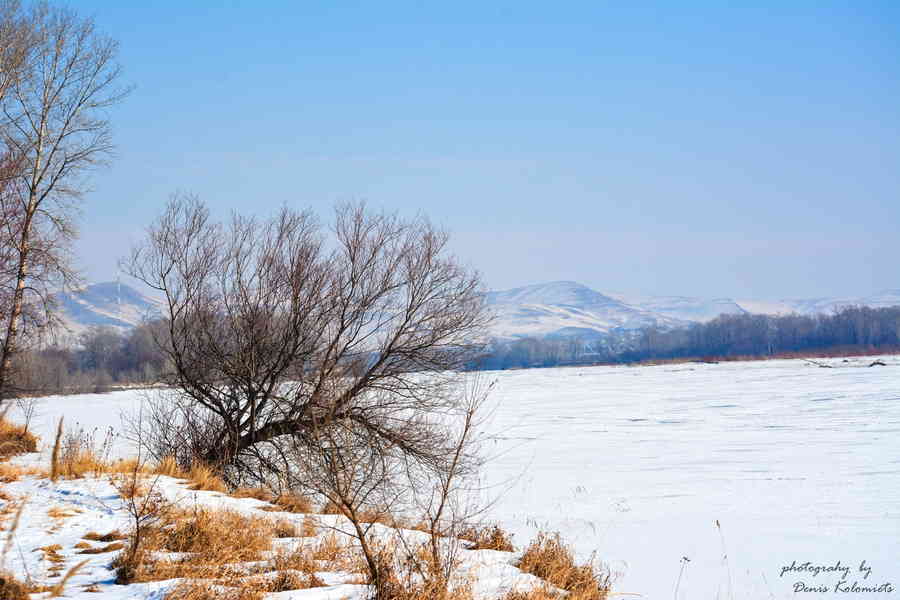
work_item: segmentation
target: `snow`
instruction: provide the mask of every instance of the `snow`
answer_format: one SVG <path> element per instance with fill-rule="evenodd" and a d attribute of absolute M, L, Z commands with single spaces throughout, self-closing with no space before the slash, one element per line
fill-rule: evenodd
<path fill-rule="evenodd" d="M 77 342 L 77 337 L 93 326 L 108 326 L 120 332 L 126 332 L 148 319 L 159 315 L 161 304 L 159 300 L 144 294 L 127 285 L 114 282 L 105 282 L 88 285 L 76 291 L 58 293 L 56 299 L 60 305 L 60 315 L 68 335 L 61 336 L 60 343 Z"/>
<path fill-rule="evenodd" d="M 114 530 L 129 531 L 129 518 L 123 500 L 107 478 L 89 478 L 55 482 L 27 477 L 3 486 L 5 493 L 15 498 L 25 498 L 25 503 L 19 525 L 14 536 L 13 557 L 7 564 L 22 580 L 26 574 L 40 583 L 54 584 L 60 579 L 51 577 L 48 569 L 52 566 L 41 549 L 53 545 L 61 546 L 58 552 L 64 559 L 63 572 L 84 560 L 89 561 L 65 584 L 66 598 L 96 599 L 98 590 L 103 597 L 117 600 L 159 598 L 182 580 L 116 585 L 114 569 L 109 565 L 117 552 L 98 554 L 78 554 L 77 544 L 90 532 L 105 534 Z M 145 479 L 172 505 L 196 508 L 222 509 L 278 521 L 289 521 L 299 528 L 307 515 L 264 511 L 259 508 L 266 503 L 250 498 L 233 498 L 221 493 L 189 490 L 184 481 L 162 476 Z M 527 589 L 539 582 L 535 577 L 521 572 L 511 564 L 516 556 L 511 553 L 482 550 L 474 551 L 462 550 L 460 572 L 476 579 L 475 590 L 487 598 L 498 597 L 510 589 Z M 268 594 L 269 599 L 346 600 L 368 598 L 368 586 L 348 583 L 355 575 L 345 573 L 317 572 L 317 576 L 326 583 L 327 587 Z M 276 539 L 277 546 L 312 545 L 327 536 L 337 535 L 343 545 L 352 543 L 352 538 L 342 532 L 350 531 L 349 522 L 337 515 L 314 515 L 320 532 L 317 537 Z M 372 535 L 389 540 L 395 531 L 382 525 L 374 525 Z M 407 543 L 427 535 L 417 531 L 403 531 Z M 28 456 L 16 462 L 34 462 L 36 457 Z M 165 553 L 170 560 L 180 558 L 179 553 Z M 105 545 L 98 541 L 93 547 Z"/>
<path fill-rule="evenodd" d="M 492 336 L 504 339 L 551 336 L 577 336 L 587 339 L 605 335 L 613 330 L 634 330 L 649 326 L 672 327 L 711 320 L 721 314 L 738 314 L 744 312 L 759 314 L 828 314 L 842 307 L 856 305 L 883 307 L 900 305 L 900 290 L 887 290 L 863 297 L 796 299 L 774 300 L 715 298 L 611 292 L 600 292 L 574 281 L 557 281 L 486 293 L 486 300 L 497 317 L 491 329 Z M 159 315 L 161 308 L 161 301 L 124 284 L 105 282 L 90 285 L 74 293 L 59 294 L 62 317 L 68 331 L 57 342 L 72 345 L 77 344 L 77 337 L 93 325 L 108 325 L 121 332 L 126 332 L 147 318 Z"/>
<path fill-rule="evenodd" d="M 685 322 L 705 322 L 713 319 L 722 314 L 740 314 L 746 311 L 729 298 L 718 298 L 710 299 L 680 296 L 648 296 L 619 293 L 607 293 L 607 295 L 629 305 L 673 319 Z"/>
<path fill-rule="evenodd" d="M 614 589 L 651 598 L 672 598 L 683 557 L 688 557 L 677 598 L 791 598 L 795 581 L 838 583 L 833 577 L 781 577 L 781 568 L 792 563 L 851 564 L 855 572 L 863 559 L 874 569 L 870 579 L 900 585 L 900 393 L 897 388 L 900 358 L 885 357 L 886 367 L 866 368 L 872 359 L 829 360 L 836 368 L 822 369 L 798 360 L 635 367 L 562 368 L 481 374 L 497 379 L 494 396 L 499 405 L 493 426 L 504 434 L 495 447 L 498 457 L 490 467 L 491 482 L 514 481 L 493 512 L 521 540 L 530 539 L 538 529 L 560 530 L 585 555 L 594 550 L 622 575 Z M 869 595 L 841 594 L 850 599 Z"/>
<path fill-rule="evenodd" d="M 828 359 L 830 370 L 799 360 L 786 360 L 631 367 L 562 368 L 482 373 L 478 376 L 497 381 L 490 399 L 498 405 L 489 427 L 495 434 L 485 480 L 493 493 L 503 492 L 492 512 L 523 546 L 539 530 L 560 531 L 585 557 L 594 551 L 619 574 L 614 590 L 653 599 L 672 598 L 682 569 L 677 598 L 793 598 L 795 581 L 833 586 L 839 581 L 834 574 L 780 573 L 792 564 L 851 566 L 851 584 L 862 561 L 873 570 L 867 582 L 900 584 L 900 392 L 897 386 L 900 357 L 881 357 L 888 366 L 867 368 L 874 358 Z M 140 409 L 141 391 L 40 399 L 32 428 L 51 440 L 57 414 L 96 428 L 120 427 L 119 412 Z M 98 481 L 91 490 L 74 481 L 52 486 L 35 482 L 27 489 L 36 512 L 55 502 L 70 502 L 85 510 L 76 527 L 110 529 L 119 524 L 104 510 L 111 492 Z M 487 555 L 478 559 L 491 562 L 478 581 L 508 581 L 514 568 Z M 23 553 L 46 543 L 46 525 L 35 512 L 29 541 L 20 543 Z M 128 455 L 130 445 L 119 439 L 114 453 Z M 872 594 L 840 593 L 843 598 L 872 598 Z"/>
<path fill-rule="evenodd" d="M 650 326 L 670 327 L 684 323 L 676 319 L 626 304 L 614 298 L 604 295 L 578 283 L 569 281 L 561 281 L 487 293 L 486 300 L 496 317 L 491 329 L 492 335 L 502 338 L 537 337 L 552 335 L 579 335 L 583 337 L 595 337 L 615 329 L 638 329 Z"/>

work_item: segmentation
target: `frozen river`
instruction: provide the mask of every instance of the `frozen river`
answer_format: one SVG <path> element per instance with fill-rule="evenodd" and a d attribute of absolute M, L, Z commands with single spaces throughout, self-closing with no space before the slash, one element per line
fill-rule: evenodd
<path fill-rule="evenodd" d="M 640 367 L 557 368 L 480 374 L 497 382 L 490 400 L 499 406 L 490 425 L 497 437 L 490 450 L 498 456 L 489 465 L 486 482 L 497 485 L 514 480 L 492 511 L 522 544 L 539 530 L 560 531 L 586 556 L 593 551 L 619 575 L 614 590 L 628 597 L 664 599 L 680 599 L 900 598 L 900 358 L 886 357 L 887 366 L 867 368 L 872 359 L 828 360 L 835 368 L 820 368 L 800 360 Z M 87 395 L 40 402 L 35 427 L 50 438 L 57 413 L 91 426 L 119 426 L 119 412 L 138 406 L 139 392 Z M 854 584 L 875 588 L 890 581 L 894 592 L 843 592 Z M 827 587 L 829 591 L 794 592 L 799 581 L 809 588 Z M 812 567 L 833 567 L 816 574 Z"/>
<path fill-rule="evenodd" d="M 798 581 L 809 587 L 828 586 L 830 592 L 800 592 L 799 597 L 900 597 L 900 404 L 900 359 L 887 357 L 888 366 L 867 368 L 872 359 L 828 360 L 835 368 L 819 368 L 801 360 L 638 367 L 565 368 L 489 373 L 497 382 L 494 396 L 501 405 L 494 419 L 501 455 L 489 469 L 493 482 L 522 475 L 494 511 L 521 541 L 530 538 L 536 529 L 561 530 L 584 554 L 594 550 L 620 575 L 615 591 L 656 599 L 678 598 L 793 598 Z M 848 586 L 892 583 L 894 593 L 833 591 L 845 574 Z M 803 566 L 851 567 L 814 574 Z"/>

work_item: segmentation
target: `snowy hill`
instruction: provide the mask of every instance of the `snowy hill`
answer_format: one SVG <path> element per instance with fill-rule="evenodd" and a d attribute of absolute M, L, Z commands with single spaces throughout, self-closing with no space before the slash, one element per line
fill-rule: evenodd
<path fill-rule="evenodd" d="M 771 301 L 761 300 L 733 300 L 729 298 L 717 298 L 711 299 L 681 296 L 651 296 L 608 292 L 602 293 L 573 281 L 559 281 L 489 292 L 485 298 L 497 317 L 492 331 L 496 337 L 508 339 L 526 337 L 573 337 L 592 338 L 601 337 L 611 332 L 635 330 L 650 326 L 666 328 L 684 326 L 693 322 L 706 322 L 722 314 L 828 314 L 845 307 L 857 305 L 875 307 L 900 306 L 900 290 L 888 290 L 865 297 L 841 298 L 830 297 Z"/>
<path fill-rule="evenodd" d="M 566 336 L 596 337 L 618 330 L 634 330 L 650 326 L 671 327 L 685 324 L 684 321 L 627 304 L 575 282 L 561 281 L 487 293 L 486 299 L 496 316 L 493 332 L 497 337 L 505 338 L 526 337 L 557 337 Z"/>
<path fill-rule="evenodd" d="M 726 298 L 709 299 L 680 296 L 634 296 L 610 293 L 609 295 L 629 305 L 677 320 L 696 322 L 703 322 L 711 320 L 722 314 L 740 314 L 748 312 L 733 300 Z"/>
<path fill-rule="evenodd" d="M 486 293 L 486 300 L 496 317 L 492 333 L 495 337 L 507 339 L 526 337 L 579 337 L 587 339 L 601 337 L 611 332 L 633 331 L 650 326 L 665 328 L 684 326 L 692 322 L 706 322 L 722 314 L 754 313 L 759 314 L 827 314 L 846 306 L 859 305 L 875 307 L 900 306 L 900 289 L 888 290 L 867 296 L 842 298 L 831 297 L 769 301 L 720 298 L 711 299 L 681 296 L 653 296 L 607 292 L 602 293 L 574 281 L 557 281 Z M 90 285 L 75 293 L 65 293 L 58 296 L 63 319 L 71 336 L 77 336 L 91 326 L 102 325 L 126 331 L 141 323 L 145 318 L 159 315 L 159 301 L 127 285 L 114 282 L 104 282 Z"/>
<path fill-rule="evenodd" d="M 747 312 L 758 314 L 785 314 L 796 313 L 805 315 L 822 314 L 829 314 L 849 306 L 865 306 L 877 308 L 900 306 L 900 290 L 887 290 L 868 296 L 839 298 L 827 297 L 808 299 L 789 299 L 774 301 L 740 300 L 736 303 Z"/>
<path fill-rule="evenodd" d="M 75 292 L 60 293 L 57 296 L 63 321 L 70 334 L 76 336 L 93 326 L 109 326 L 121 331 L 126 331 L 138 325 L 145 319 L 159 314 L 159 301 L 139 292 L 127 285 L 114 282 L 105 282 L 89 285 Z"/>

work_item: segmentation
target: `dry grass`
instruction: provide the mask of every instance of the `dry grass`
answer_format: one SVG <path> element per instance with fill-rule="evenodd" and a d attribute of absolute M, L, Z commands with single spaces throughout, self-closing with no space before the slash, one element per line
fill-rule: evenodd
<path fill-rule="evenodd" d="M 293 522 L 284 520 L 280 520 L 273 523 L 273 535 L 278 538 L 290 538 L 303 537 L 302 530 Z"/>
<path fill-rule="evenodd" d="M 142 470 L 137 459 L 110 461 L 105 458 L 109 453 L 113 437 L 111 431 L 107 433 L 106 438 L 99 443 L 95 441 L 94 434 L 80 429 L 63 437 L 63 419 L 61 418 L 58 426 L 51 457 L 50 477 L 52 481 L 62 478 L 73 479 L 82 478 L 88 475 L 98 476 L 110 473 L 128 473 Z"/>
<path fill-rule="evenodd" d="M 241 588 L 233 588 L 202 582 L 182 582 L 165 594 L 163 600 L 262 600 L 264 593 L 257 590 Z"/>
<path fill-rule="evenodd" d="M 96 532 L 90 532 L 83 536 L 82 537 L 87 540 L 106 543 L 127 539 L 127 536 L 123 534 L 118 530 L 114 530 L 106 534 L 100 534 Z"/>
<path fill-rule="evenodd" d="M 345 546 L 341 544 L 337 537 L 333 532 L 321 539 L 316 546 L 313 553 L 314 560 L 320 560 L 332 563 L 337 562 L 345 554 Z"/>
<path fill-rule="evenodd" d="M 25 476 L 32 476 L 41 478 L 49 476 L 46 470 L 32 466 L 25 467 L 6 463 L 0 463 L 0 483 L 10 483 L 16 481 Z"/>
<path fill-rule="evenodd" d="M 363 510 L 358 513 L 359 520 L 364 523 L 378 523 L 390 527 L 398 526 L 399 522 L 395 518 L 390 511 L 384 508 L 369 508 Z"/>
<path fill-rule="evenodd" d="M 288 492 L 278 496 L 271 502 L 276 506 L 276 510 L 298 514 L 307 514 L 315 512 L 314 506 L 312 500 L 306 496 L 298 493 L 292 493 Z"/>
<path fill-rule="evenodd" d="M 271 503 L 275 501 L 275 496 L 267 489 L 260 487 L 249 488 L 247 487 L 239 487 L 232 492 L 231 495 L 236 498 L 251 498 Z"/>
<path fill-rule="evenodd" d="M 529 545 L 516 565 L 520 570 L 533 574 L 554 586 L 570 593 L 566 597 L 571 600 L 605 600 L 610 589 L 610 574 L 605 571 L 598 573 L 590 563 L 580 565 L 576 563 L 572 549 L 563 542 L 558 534 L 549 535 L 541 532 Z M 542 596 L 537 596 L 530 600 L 538 600 Z"/>
<path fill-rule="evenodd" d="M 169 456 L 164 458 L 154 467 L 150 470 L 153 474 L 166 476 L 176 478 L 186 479 L 189 476 L 179 466 L 174 457 Z"/>
<path fill-rule="evenodd" d="M 318 535 L 318 523 L 314 517 L 308 515 L 304 517 L 301 528 L 300 537 L 314 537 Z"/>
<path fill-rule="evenodd" d="M 30 600 L 29 589 L 25 584 L 16 579 L 12 573 L 8 572 L 0 572 L 0 598 L 7 600 Z"/>
<path fill-rule="evenodd" d="M 126 545 L 120 542 L 119 542 L 115 542 L 99 547 L 89 547 L 76 553 L 79 554 L 98 554 L 111 552 L 123 549 Z"/>
<path fill-rule="evenodd" d="M 549 587 L 540 587 L 525 591 L 513 590 L 502 597 L 502 600 L 561 600 L 563 594 L 557 589 Z"/>
<path fill-rule="evenodd" d="M 259 600 L 267 593 L 324 586 L 315 575 L 317 564 L 310 549 L 300 545 L 290 551 L 284 549 L 271 553 L 273 536 L 297 533 L 295 523 L 248 516 L 230 511 L 197 510 L 191 511 L 168 511 L 157 525 L 144 531 L 142 546 L 135 557 L 124 551 L 114 562 L 120 583 L 164 580 L 178 578 L 190 580 L 173 587 L 164 597 L 168 600 L 204 600 L 208 599 Z M 164 559 L 166 552 L 179 553 L 179 559 Z M 259 563 L 248 567 L 247 562 Z"/>
<path fill-rule="evenodd" d="M 78 514 L 74 509 L 57 506 L 53 506 L 47 510 L 47 515 L 54 519 L 63 519 L 72 517 Z"/>
<path fill-rule="evenodd" d="M 124 553 L 116 559 L 117 572 L 120 582 L 161 580 L 179 577 L 197 577 L 206 578 L 219 577 L 238 563 L 263 560 L 263 553 L 271 549 L 275 526 L 271 521 L 263 518 L 250 517 L 234 512 L 197 509 L 193 511 L 171 511 L 166 514 L 158 526 L 148 529 L 143 535 L 142 547 L 135 557 Z M 188 557 L 176 561 L 148 559 L 148 551 L 187 553 Z"/>
<path fill-rule="evenodd" d="M 145 496 L 148 491 L 147 486 L 136 471 L 132 471 L 127 473 L 119 473 L 112 476 L 112 483 L 123 499 L 130 500 L 138 496 Z"/>
<path fill-rule="evenodd" d="M 68 570 L 59 583 L 50 590 L 50 598 L 60 597 L 63 594 L 66 583 L 80 570 L 88 563 L 87 559 L 75 565 Z"/>
<path fill-rule="evenodd" d="M 38 438 L 28 430 L 26 426 L 14 423 L 6 419 L 5 416 L 0 416 L 0 460 L 6 460 L 15 455 L 37 451 L 37 446 Z"/>
<path fill-rule="evenodd" d="M 119 459 L 110 463 L 105 466 L 105 472 L 109 473 L 126 474 L 130 474 L 132 475 L 136 473 L 145 474 L 151 474 L 152 470 L 142 463 L 136 458 L 130 458 L 128 459 Z"/>
<path fill-rule="evenodd" d="M 60 466 L 59 462 L 60 458 L 60 454 L 63 432 L 63 417 L 60 417 L 55 437 L 54 444 L 51 455 L 51 464 L 50 477 L 51 481 L 55 482 L 58 480 L 60 473 Z"/>
<path fill-rule="evenodd" d="M 328 499 L 321 509 L 321 514 L 332 515 L 344 515 L 342 508 L 337 504 Z"/>
<path fill-rule="evenodd" d="M 443 574 L 432 576 L 420 567 L 410 567 L 410 561 L 428 562 L 427 550 L 423 545 L 419 550 L 417 557 L 411 557 L 406 550 L 398 554 L 396 546 L 388 544 L 379 547 L 376 552 L 375 559 L 378 566 L 379 580 L 375 581 L 371 572 L 367 572 L 366 583 L 374 587 L 376 597 L 380 600 L 474 600 L 471 583 L 467 581 L 451 585 Z"/>
<path fill-rule="evenodd" d="M 189 489 L 194 490 L 203 490 L 219 492 L 227 492 L 227 487 L 223 480 L 217 475 L 213 468 L 205 464 L 196 461 L 192 466 L 188 475 L 190 483 Z"/>
<path fill-rule="evenodd" d="M 505 531 L 498 524 L 488 524 L 486 525 L 470 525 L 462 528 L 458 534 L 459 538 L 472 543 L 468 547 L 469 550 L 493 550 L 509 552 L 515 551 L 512 541 L 512 535 Z"/>

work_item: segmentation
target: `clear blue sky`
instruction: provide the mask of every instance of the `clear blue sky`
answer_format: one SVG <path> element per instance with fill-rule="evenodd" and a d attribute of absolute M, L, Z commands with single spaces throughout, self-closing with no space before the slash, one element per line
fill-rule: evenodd
<path fill-rule="evenodd" d="M 114 278 L 117 260 L 175 190 L 194 191 L 224 215 L 231 209 L 266 214 L 284 203 L 328 213 L 336 200 L 358 199 L 409 215 L 420 210 L 453 232 L 455 253 L 482 271 L 489 286 L 499 288 L 569 278 L 602 290 L 631 290 L 649 293 L 766 298 L 864 294 L 900 286 L 900 1 L 620 2 L 134 2 L 79 0 L 69 3 L 121 42 L 121 61 L 136 92 L 112 113 L 119 156 L 111 168 L 95 175 L 85 206 L 79 250 L 87 275 L 95 280 Z"/>

